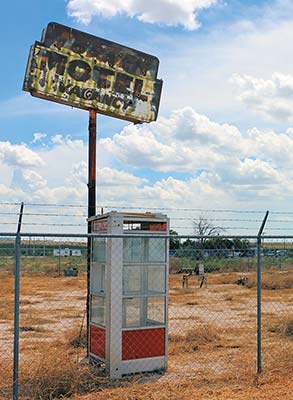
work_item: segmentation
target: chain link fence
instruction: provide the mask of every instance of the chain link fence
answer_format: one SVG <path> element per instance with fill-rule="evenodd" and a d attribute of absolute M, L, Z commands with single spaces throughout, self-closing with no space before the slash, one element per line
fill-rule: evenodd
<path fill-rule="evenodd" d="M 199 377 L 241 380 L 253 377 L 259 369 L 288 368 L 292 363 L 292 351 L 293 321 L 292 317 L 293 247 L 291 237 L 265 237 L 259 245 L 258 237 L 222 236 L 213 237 L 175 236 L 168 238 L 167 254 L 165 239 L 137 234 L 134 242 L 114 235 L 104 235 L 103 239 L 96 237 L 92 267 L 91 310 L 91 329 L 94 333 L 89 352 L 98 355 L 95 360 L 105 360 L 113 349 L 109 348 L 106 327 L 110 325 L 120 339 L 110 346 L 120 346 L 122 363 L 130 360 L 130 366 L 140 358 L 143 369 L 154 369 L 152 358 L 158 360 L 168 354 L 168 365 L 165 379 L 179 380 L 186 377 Z M 19 361 L 16 385 L 19 399 L 51 399 L 95 390 L 111 383 L 104 370 L 104 364 L 99 362 L 99 367 L 89 367 L 87 360 L 86 312 L 87 296 L 87 235 L 75 237 L 36 235 L 22 235 L 20 250 L 20 282 L 19 323 L 17 333 L 14 326 L 15 266 L 16 242 L 12 235 L 0 234 L 0 359 L 1 363 L 0 386 L 0 399 L 12 398 L 15 345 L 15 332 L 19 335 Z M 115 314 L 107 315 L 109 290 L 121 297 Z M 120 271 L 115 277 L 107 268 L 106 251 L 112 251 L 112 261 Z M 261 283 L 257 278 L 257 267 L 261 268 Z M 169 258 L 169 270 L 166 275 L 164 268 Z M 165 342 L 166 329 L 168 338 Z"/>

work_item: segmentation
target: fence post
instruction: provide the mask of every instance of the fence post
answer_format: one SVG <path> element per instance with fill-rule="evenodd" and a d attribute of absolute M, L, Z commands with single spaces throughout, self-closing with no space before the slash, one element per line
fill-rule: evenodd
<path fill-rule="evenodd" d="M 15 273 L 14 280 L 15 278 L 14 287 L 14 349 L 13 372 L 13 400 L 18 400 L 18 380 L 19 358 L 19 307 L 20 275 L 20 247 L 21 243 L 20 238 L 20 234 L 17 234 L 15 243 L 16 247 L 15 260 Z"/>
<path fill-rule="evenodd" d="M 21 248 L 21 238 L 20 234 L 24 203 L 21 203 L 18 225 L 15 242 L 15 260 L 14 283 L 14 338 L 13 361 L 13 400 L 18 400 L 19 378 L 19 312 L 20 290 L 20 270 Z"/>
<path fill-rule="evenodd" d="M 261 240 L 260 236 L 258 236 L 257 241 L 257 372 L 259 375 L 262 371 L 262 356 L 261 347 L 262 345 L 261 340 L 261 308 L 261 267 L 262 269 L 261 260 Z"/>
<path fill-rule="evenodd" d="M 262 347 L 261 314 L 262 310 L 261 309 L 261 280 L 262 268 L 261 245 L 261 236 L 269 214 L 267 210 L 261 226 L 258 233 L 257 240 L 257 374 L 260 374 L 262 371 Z"/>

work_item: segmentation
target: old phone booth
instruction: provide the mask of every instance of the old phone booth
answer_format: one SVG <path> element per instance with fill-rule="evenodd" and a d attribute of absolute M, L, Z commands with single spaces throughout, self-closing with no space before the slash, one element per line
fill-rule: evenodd
<path fill-rule="evenodd" d="M 91 276 L 90 293 L 91 305 L 90 310 L 89 353 L 91 361 L 96 360 L 104 362 L 108 373 L 113 378 L 118 378 L 125 374 L 162 369 L 167 369 L 167 338 L 168 270 L 169 256 L 168 241 L 165 236 L 169 231 L 169 221 L 166 215 L 149 213 L 142 214 L 111 212 L 110 213 L 90 218 L 93 233 L 98 234 L 92 241 Z"/>

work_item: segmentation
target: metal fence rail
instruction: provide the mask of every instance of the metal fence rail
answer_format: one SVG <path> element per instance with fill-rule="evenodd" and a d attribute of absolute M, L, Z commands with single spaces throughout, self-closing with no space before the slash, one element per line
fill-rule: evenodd
<path fill-rule="evenodd" d="M 291 292 L 293 284 L 293 236 L 192 236 L 168 235 L 170 260 L 168 284 L 169 288 L 168 321 L 168 373 L 175 379 L 186 376 L 206 375 L 238 380 L 270 368 L 287 368 L 292 361 L 292 333 L 293 329 Z M 0 398 L 55 398 L 82 390 L 93 390 L 95 382 L 88 365 L 80 362 L 86 355 L 86 323 L 85 319 L 87 286 L 87 239 L 98 235 L 16 234 L 0 233 Z M 137 315 L 137 307 L 134 301 L 128 301 L 126 319 L 132 324 Z M 162 235 L 152 235 L 154 255 L 162 253 Z M 153 300 L 152 319 L 159 318 L 160 301 Z M 99 235 L 100 239 L 124 238 L 120 235 Z M 145 235 L 135 234 L 126 236 L 144 239 Z M 126 257 L 121 248 L 117 257 Z M 135 280 L 130 284 L 137 285 L 139 280 Z M 137 344 L 129 343 L 130 348 Z M 150 284 L 156 285 L 155 279 Z"/>

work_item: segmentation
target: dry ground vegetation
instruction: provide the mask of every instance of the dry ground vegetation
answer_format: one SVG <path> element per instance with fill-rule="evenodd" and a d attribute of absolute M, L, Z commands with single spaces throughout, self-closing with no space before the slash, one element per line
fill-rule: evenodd
<path fill-rule="evenodd" d="M 291 400 L 293 389 L 293 328 L 292 305 L 293 270 L 286 265 L 286 269 L 272 268 L 264 272 L 262 281 L 263 339 L 263 373 L 256 377 L 256 277 L 254 272 L 245 272 L 248 279 L 247 285 L 238 287 L 235 283 L 244 272 L 219 272 L 207 274 L 207 283 L 200 289 L 197 276 L 190 276 L 188 287 L 182 288 L 182 274 L 171 274 L 169 281 L 169 352 L 168 372 L 163 373 L 138 374 L 113 381 L 106 376 L 102 368 L 89 368 L 87 364 L 80 362 L 85 355 L 85 340 L 84 317 L 86 290 L 86 276 L 83 272 L 77 277 L 65 277 L 57 273 L 50 257 L 38 261 L 43 269 L 26 268 L 21 276 L 20 345 L 20 358 L 19 391 L 21 399 L 46 400 L 69 397 L 73 400 L 110 399 L 140 400 L 153 399 L 240 399 L 277 399 Z M 10 267 L 0 271 L 0 399 L 11 398 L 12 355 L 13 337 L 13 310 L 14 278 L 11 271 L 12 261 L 6 261 L 11 263 Z M 27 261 L 29 267 L 33 261 Z"/>

